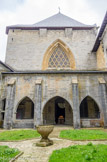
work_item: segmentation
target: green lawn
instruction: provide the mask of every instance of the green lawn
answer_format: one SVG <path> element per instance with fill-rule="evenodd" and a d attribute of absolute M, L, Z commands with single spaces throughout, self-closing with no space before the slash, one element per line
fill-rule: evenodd
<path fill-rule="evenodd" d="M 37 132 L 36 130 L 10 130 L 8 131 L 4 131 L 0 133 L 0 141 L 16 141 L 21 140 L 30 139 L 38 137 L 40 137 L 40 136 Z"/>
<path fill-rule="evenodd" d="M 77 145 L 71 146 L 67 148 L 61 148 L 63 149 L 53 151 L 52 155 L 50 157 L 49 162 L 89 162 L 87 161 L 92 162 L 107 162 L 107 145 L 92 145 L 92 143 L 90 143 L 86 145 Z"/>
<path fill-rule="evenodd" d="M 62 130 L 60 133 L 60 137 L 63 138 L 74 140 L 96 140 L 107 139 L 107 132 L 106 132 L 99 130 L 95 130 L 85 129 L 81 129 L 79 130 Z"/>
<path fill-rule="evenodd" d="M 0 146 L 0 162 L 8 162 L 13 158 L 21 152 L 17 149 L 10 148 L 7 146 Z"/>

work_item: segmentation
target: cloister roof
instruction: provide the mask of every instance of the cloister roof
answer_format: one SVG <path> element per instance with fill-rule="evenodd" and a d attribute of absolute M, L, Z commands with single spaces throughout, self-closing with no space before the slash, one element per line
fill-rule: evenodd
<path fill-rule="evenodd" d="M 8 65 L 4 63 L 0 60 L 0 64 L 2 65 L 7 69 L 12 72 L 15 71 L 13 69 L 8 66 Z"/>
<path fill-rule="evenodd" d="M 100 44 L 101 38 L 102 35 L 107 25 L 107 10 L 103 21 L 100 29 L 97 37 L 93 48 L 92 51 L 92 52 L 96 52 Z"/>

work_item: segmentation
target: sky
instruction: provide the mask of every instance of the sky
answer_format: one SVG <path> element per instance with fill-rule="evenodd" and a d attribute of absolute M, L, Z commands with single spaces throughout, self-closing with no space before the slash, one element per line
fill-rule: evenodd
<path fill-rule="evenodd" d="M 46 18 L 58 13 L 59 12 L 58 7 L 60 7 L 60 12 L 72 18 L 85 24 L 90 24 L 88 25 L 97 24 L 97 26 L 101 26 L 101 24 L 104 18 L 105 14 L 107 10 L 107 0 L 0 0 L 0 61 L 1 59 L 4 63 L 5 62 L 5 58 L 7 42 L 7 35 L 5 34 L 6 26 L 14 25 L 19 24 L 33 24 Z"/>

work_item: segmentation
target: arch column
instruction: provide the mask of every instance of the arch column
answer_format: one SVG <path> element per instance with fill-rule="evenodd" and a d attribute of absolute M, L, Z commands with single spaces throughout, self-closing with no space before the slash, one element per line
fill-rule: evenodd
<path fill-rule="evenodd" d="M 77 79 L 72 79 L 72 87 L 73 101 L 73 123 L 74 129 L 79 129 L 80 127 L 80 116 L 79 103 L 79 95 L 78 84 Z"/>
<path fill-rule="evenodd" d="M 11 129 L 12 127 L 13 121 L 12 123 L 13 119 L 13 112 L 14 106 L 15 92 L 15 81 L 11 81 L 13 82 L 8 83 L 7 87 L 7 91 L 6 104 L 5 112 L 4 123 L 4 128 L 7 129 Z"/>
<path fill-rule="evenodd" d="M 42 80 L 40 79 L 41 80 L 37 80 L 36 82 L 36 86 L 35 90 L 36 88 L 35 93 L 35 100 L 34 113 L 34 127 L 40 125 L 41 125 L 41 109 L 42 95 Z"/>
<path fill-rule="evenodd" d="M 103 80 L 98 81 L 100 82 L 99 86 L 100 94 L 100 98 L 101 100 L 100 101 L 102 106 L 104 117 L 104 128 L 107 128 L 107 94 L 106 90 L 107 92 L 106 86 L 106 82 Z"/>
<path fill-rule="evenodd" d="M 0 115 L 0 123 L 2 120 L 2 112 L 1 114 L 2 110 L 2 100 L 0 100 L 0 112 L 1 110 Z"/>

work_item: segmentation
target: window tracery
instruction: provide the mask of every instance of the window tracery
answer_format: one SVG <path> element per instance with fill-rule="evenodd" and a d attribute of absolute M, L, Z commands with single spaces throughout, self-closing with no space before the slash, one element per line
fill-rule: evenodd
<path fill-rule="evenodd" d="M 48 68 L 70 68 L 70 63 L 66 53 L 65 52 L 59 45 L 52 53 L 49 59 L 48 66 Z"/>

